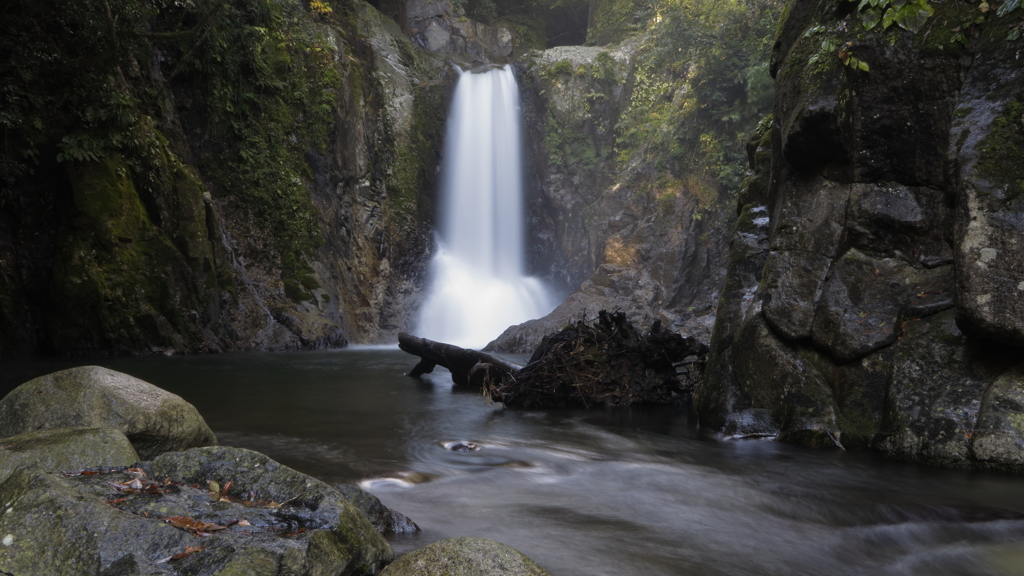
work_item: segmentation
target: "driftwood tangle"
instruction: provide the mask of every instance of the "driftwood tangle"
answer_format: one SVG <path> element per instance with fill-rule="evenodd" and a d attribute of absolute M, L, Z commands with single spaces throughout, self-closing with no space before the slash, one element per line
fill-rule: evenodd
<path fill-rule="evenodd" d="M 664 328 L 656 321 L 648 334 L 643 335 L 627 322 L 624 314 L 601 311 L 597 322 L 591 324 L 581 320 L 544 339 L 524 368 L 493 355 L 403 334 L 399 336 L 400 349 L 422 358 L 408 375 L 415 376 L 431 372 L 437 364 L 448 368 L 456 385 L 479 385 L 489 397 L 502 403 L 507 407 L 538 408 L 577 406 L 628 405 L 634 403 L 675 403 L 688 397 L 699 378 L 707 345 Z"/>

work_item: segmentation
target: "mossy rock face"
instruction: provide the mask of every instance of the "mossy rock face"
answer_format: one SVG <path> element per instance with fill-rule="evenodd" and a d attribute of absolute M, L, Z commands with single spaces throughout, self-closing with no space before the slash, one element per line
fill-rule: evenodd
<path fill-rule="evenodd" d="M 54 349 L 61 352 L 109 350 L 142 350 L 154 347 L 188 351 L 214 346 L 212 335 L 203 330 L 206 324 L 215 322 L 220 316 L 220 288 L 234 286 L 222 260 L 215 257 L 209 226 L 217 220 L 207 212 L 203 197 L 204 187 L 176 160 L 165 153 L 151 175 L 156 181 L 140 192 L 133 182 L 133 171 L 126 160 L 116 155 L 95 161 L 71 163 L 67 170 L 73 193 L 74 215 L 60 230 L 53 262 L 52 296 L 54 304 L 48 312 L 49 338 Z M 163 140 L 153 129 L 147 135 L 159 143 Z M 155 149 L 167 151 L 158 143 Z"/>
<path fill-rule="evenodd" d="M 469 537 L 459 537 L 439 541 L 401 557 L 383 571 L 380 576 L 551 576 L 548 572 L 520 552 L 504 544 L 488 539 Z"/>
<path fill-rule="evenodd" d="M 374 572 L 394 558 L 390 547 L 362 514 L 326 484 L 283 466 L 256 452 L 218 447 L 168 453 L 137 468 L 100 469 L 67 478 L 32 468 L 18 470 L 0 486 L 0 501 L 11 503 L 0 517 L 0 571 L 20 575 L 59 576 L 89 574 L 114 575 L 251 576 L 320 575 L 345 576 Z"/>
<path fill-rule="evenodd" d="M 180 397 L 128 375 L 97 366 L 86 366 L 61 371 L 34 379 L 18 387 L 0 401 L 0 438 L 38 430 L 74 427 L 107 427 L 119 429 L 129 440 L 142 458 L 150 458 L 167 451 L 216 444 L 216 437 L 195 408 Z"/>
<path fill-rule="evenodd" d="M 130 465 L 138 461 L 139 457 L 129 441 L 121 431 L 113 428 L 59 428 L 27 432 L 0 440 L 0 479 L 5 479 L 18 468 L 35 465 L 44 470 L 56 472 L 78 470 L 90 467 L 114 467 Z"/>

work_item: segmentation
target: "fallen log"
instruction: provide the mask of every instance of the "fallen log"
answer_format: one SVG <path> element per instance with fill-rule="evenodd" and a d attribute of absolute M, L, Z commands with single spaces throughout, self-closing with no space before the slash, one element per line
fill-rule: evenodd
<path fill-rule="evenodd" d="M 626 321 L 625 314 L 600 311 L 598 321 L 591 324 L 581 320 L 544 339 L 526 366 L 521 367 L 497 356 L 404 334 L 399 335 L 399 348 L 422 358 L 408 375 L 415 376 L 431 372 L 437 364 L 450 369 L 454 384 L 479 386 L 489 398 L 512 408 L 541 408 L 583 406 L 629 405 L 635 403 L 680 403 L 690 396 L 700 374 L 708 347 L 695 339 L 664 329 L 657 320 L 648 334 L 643 335 Z"/>
<path fill-rule="evenodd" d="M 399 334 L 399 348 L 405 352 L 421 357 L 420 361 L 407 375 L 415 378 L 430 372 L 438 365 L 448 369 L 451 373 L 453 383 L 460 386 L 474 385 L 482 386 L 485 378 L 500 378 L 518 371 L 521 367 L 502 358 L 490 354 L 414 336 L 403 332 Z"/>

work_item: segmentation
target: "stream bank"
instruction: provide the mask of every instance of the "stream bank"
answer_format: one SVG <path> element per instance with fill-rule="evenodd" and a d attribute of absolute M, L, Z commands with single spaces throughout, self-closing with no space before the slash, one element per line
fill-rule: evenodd
<path fill-rule="evenodd" d="M 388 538 L 398 556 L 441 539 L 471 534 L 514 546 L 556 576 L 643 572 L 657 576 L 676 576 L 685 571 L 712 575 L 822 574 L 1009 575 L 1019 566 L 1019 543 L 1024 537 L 1024 523 L 1006 512 L 1024 513 L 1024 493 L 1016 475 L 933 469 L 891 462 L 867 452 L 816 451 L 774 442 L 714 441 L 688 425 L 685 410 L 655 407 L 606 410 L 508 411 L 486 403 L 478 393 L 454 391 L 448 374 L 429 375 L 422 384 L 403 375 L 411 357 L 398 350 L 357 350 L 109 359 L 102 364 L 157 384 L 194 404 L 223 444 L 251 449 L 331 485 L 358 484 L 419 524 L 421 533 Z M 69 361 L 4 364 L 0 393 L 35 376 L 70 367 Z M 457 451 L 459 442 L 478 445 L 481 450 Z"/>

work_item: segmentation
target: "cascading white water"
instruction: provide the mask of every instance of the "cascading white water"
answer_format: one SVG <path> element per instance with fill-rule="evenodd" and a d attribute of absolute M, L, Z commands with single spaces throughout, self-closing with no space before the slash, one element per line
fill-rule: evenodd
<path fill-rule="evenodd" d="M 496 337 L 508 327 L 547 314 L 553 307 L 550 295 L 541 281 L 524 275 L 524 235 L 519 96 L 513 73 L 507 66 L 481 73 L 462 72 L 456 88 L 450 112 L 442 166 L 441 215 L 437 252 L 430 264 L 430 285 L 420 315 L 418 334 L 429 339 L 470 347 L 480 347 Z"/>

